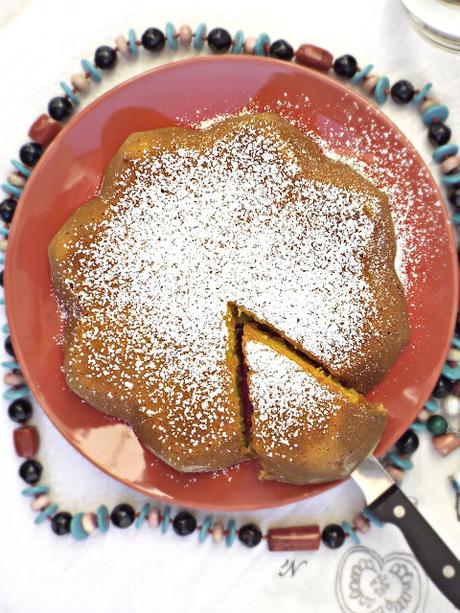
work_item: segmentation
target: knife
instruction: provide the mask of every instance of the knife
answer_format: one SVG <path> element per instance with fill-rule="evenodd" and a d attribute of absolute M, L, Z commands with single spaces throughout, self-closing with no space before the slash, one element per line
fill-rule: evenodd
<path fill-rule="evenodd" d="M 421 514 L 399 488 L 377 459 L 373 456 L 369 456 L 355 469 L 351 475 L 364 494 L 368 507 L 376 517 L 382 521 L 394 524 L 401 530 L 413 553 L 427 574 L 438 588 L 456 607 L 460 609 L 460 562 Z"/>

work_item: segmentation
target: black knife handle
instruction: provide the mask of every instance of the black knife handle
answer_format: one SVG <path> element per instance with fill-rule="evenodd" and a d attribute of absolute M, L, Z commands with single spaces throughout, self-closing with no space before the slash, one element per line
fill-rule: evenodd
<path fill-rule="evenodd" d="M 380 520 L 396 525 L 402 532 L 414 554 L 426 573 L 438 588 L 456 607 L 460 609 L 460 562 L 453 553 L 399 488 L 395 484 L 369 506 L 372 511 Z"/>

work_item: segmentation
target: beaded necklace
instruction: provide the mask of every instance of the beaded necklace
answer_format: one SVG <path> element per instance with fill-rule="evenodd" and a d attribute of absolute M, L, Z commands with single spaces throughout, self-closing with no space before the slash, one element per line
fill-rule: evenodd
<path fill-rule="evenodd" d="M 450 143 L 451 130 L 445 123 L 449 113 L 448 108 L 430 95 L 431 82 L 417 90 L 408 80 L 397 81 L 391 87 L 388 77 L 373 74 L 373 64 L 367 64 L 362 69 L 352 55 L 344 55 L 335 59 L 329 51 L 309 44 L 302 44 L 296 52 L 286 40 L 271 41 L 267 34 L 246 38 L 241 30 L 232 37 L 224 28 L 213 28 L 208 35 L 206 25 L 202 22 L 194 31 L 186 24 L 177 30 L 169 21 L 164 31 L 150 26 L 139 39 L 131 28 L 127 37 L 117 35 L 114 47 L 103 45 L 96 49 L 93 63 L 86 59 L 80 60 L 83 72 L 71 76 L 69 85 L 65 82 L 59 83 L 64 95 L 52 97 L 48 105 L 48 113 L 41 114 L 33 123 L 28 132 L 31 141 L 20 147 L 19 161 L 11 160 L 13 168 L 1 188 L 8 195 L 0 204 L 0 217 L 4 224 L 0 229 L 0 252 L 6 252 L 10 225 L 25 183 L 42 154 L 80 103 L 80 96 L 88 92 L 92 83 L 100 83 L 105 70 L 112 69 L 120 57 L 138 57 L 141 48 L 150 53 L 159 53 L 166 45 L 173 50 L 191 46 L 199 52 L 206 42 L 211 52 L 268 56 L 285 61 L 291 61 L 325 73 L 332 71 L 339 77 L 359 86 L 381 106 L 390 97 L 396 104 L 405 105 L 410 103 L 419 110 L 430 142 L 434 147 L 433 158 L 440 165 L 442 183 L 448 191 L 448 199 L 453 208 L 452 223 L 460 225 L 460 165 L 459 146 Z M 9 402 L 8 415 L 19 426 L 12 431 L 16 454 L 23 459 L 18 475 L 29 485 L 21 493 L 31 499 L 31 509 L 36 511 L 35 524 L 49 523 L 53 532 L 58 535 L 71 534 L 76 541 L 86 540 L 93 531 L 107 532 L 111 524 L 118 528 L 141 527 L 145 524 L 166 533 L 171 525 L 176 535 L 187 536 L 196 531 L 200 544 L 210 535 L 215 543 L 224 542 L 230 548 L 237 538 L 248 547 L 254 547 L 265 539 L 270 551 L 315 550 L 323 543 L 330 548 L 339 548 L 348 537 L 356 544 L 360 543 L 359 533 L 366 533 L 372 524 L 381 528 L 383 524 L 366 507 L 350 521 L 326 525 L 321 531 L 317 524 L 280 528 L 271 528 L 264 534 L 254 522 L 238 527 L 232 518 L 226 525 L 208 515 L 200 525 L 190 511 L 181 511 L 173 515 L 169 505 L 161 508 L 146 502 L 138 512 L 127 503 L 118 504 L 111 512 L 103 503 L 95 512 L 80 512 L 73 514 L 61 510 L 51 501 L 49 485 L 39 484 L 43 465 L 35 458 L 39 448 L 39 435 L 36 427 L 29 423 L 33 412 L 29 391 L 16 361 L 7 323 L 2 329 L 6 336 L 3 347 L 11 358 L 1 364 L 7 371 L 3 379 L 8 388 L 2 396 Z M 459 314 L 450 353 L 436 386 L 417 418 L 382 461 L 396 482 L 401 482 L 405 472 L 413 467 L 411 456 L 417 450 L 419 443 L 417 432 L 425 431 L 431 434 L 435 450 L 444 457 L 460 447 L 458 432 L 453 431 L 441 411 L 448 417 L 458 417 L 460 409 L 460 318 Z M 459 520 L 460 483 L 451 475 L 457 514 Z M 0 283 L 3 287 L 3 271 L 0 271 Z"/>

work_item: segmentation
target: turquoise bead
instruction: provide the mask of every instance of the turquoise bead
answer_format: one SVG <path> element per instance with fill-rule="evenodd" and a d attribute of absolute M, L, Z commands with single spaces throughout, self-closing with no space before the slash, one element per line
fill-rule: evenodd
<path fill-rule="evenodd" d="M 207 516 L 204 521 L 202 526 L 199 532 L 198 538 L 200 543 L 203 543 L 206 539 L 209 533 L 209 530 L 211 526 L 212 522 L 212 518 L 211 516 Z"/>
<path fill-rule="evenodd" d="M 431 412 L 435 412 L 438 411 L 438 407 L 439 409 L 437 402 L 433 398 L 429 398 L 425 403 L 424 407 L 429 411 Z"/>
<path fill-rule="evenodd" d="M 68 97 L 72 103 L 73 105 L 77 106 L 81 103 L 79 99 L 68 85 L 63 81 L 61 81 L 60 84 L 61 87 L 64 92 Z"/>
<path fill-rule="evenodd" d="M 98 529 L 103 533 L 105 533 L 109 530 L 110 524 L 108 519 L 109 513 L 108 508 L 104 505 L 100 505 L 97 510 L 96 514 L 97 518 Z"/>
<path fill-rule="evenodd" d="M 19 198 L 21 196 L 22 192 L 22 188 L 20 188 L 16 186 L 14 186 L 9 183 L 3 183 L 5 184 L 1 184 L 1 188 L 6 194 L 16 196 L 14 197 Z"/>
<path fill-rule="evenodd" d="M 151 504 L 149 503 L 145 503 L 140 512 L 138 517 L 137 518 L 135 523 L 135 527 L 139 529 L 143 524 L 146 520 L 147 517 L 151 509 Z"/>
<path fill-rule="evenodd" d="M 20 162 L 16 160 L 11 160 L 11 163 L 16 170 L 22 175 L 27 178 L 29 177 L 31 173 L 30 169 L 29 169 Z"/>
<path fill-rule="evenodd" d="M 48 517 L 55 514 L 58 509 L 58 508 L 57 504 L 51 503 L 37 515 L 34 521 L 36 525 L 42 524 Z"/>
<path fill-rule="evenodd" d="M 442 374 L 449 379 L 454 381 L 460 379 L 460 365 L 453 367 L 448 364 L 445 364 L 442 371 Z"/>
<path fill-rule="evenodd" d="M 231 52 L 233 54 L 240 54 L 243 52 L 244 46 L 244 35 L 243 31 L 239 30 L 240 31 L 237 31 L 234 37 L 234 41 L 233 46 Z"/>
<path fill-rule="evenodd" d="M 352 83 L 358 84 L 374 67 L 374 65 L 373 64 L 369 64 L 364 67 L 364 68 L 354 75 L 352 79 Z"/>
<path fill-rule="evenodd" d="M 441 163 L 445 158 L 453 156 L 457 154 L 460 148 L 455 144 L 451 143 L 446 144 L 438 147 L 433 151 L 432 156 L 434 161 Z"/>
<path fill-rule="evenodd" d="M 455 336 L 454 336 L 452 340 L 452 345 L 456 348 L 460 348 L 460 339 Z"/>
<path fill-rule="evenodd" d="M 16 370 L 20 368 L 19 364 L 15 361 L 5 361 L 1 363 L 2 367 L 3 367 L 7 369 L 11 369 Z"/>
<path fill-rule="evenodd" d="M 389 88 L 390 84 L 388 77 L 384 76 L 378 80 L 375 88 L 374 93 L 376 101 L 379 105 L 383 104 L 387 99 L 388 95 L 384 92 Z"/>
<path fill-rule="evenodd" d="M 257 55 L 262 56 L 267 55 L 264 48 L 266 44 L 270 45 L 270 40 L 269 36 L 265 33 L 262 33 L 257 37 L 254 50 L 255 55 Z"/>
<path fill-rule="evenodd" d="M 412 101 L 412 102 L 415 106 L 419 106 L 423 101 L 423 100 L 430 90 L 432 86 L 432 83 L 427 83 L 426 85 L 422 87 L 418 94 L 415 95 Z"/>
<path fill-rule="evenodd" d="M 413 462 L 408 458 L 403 458 L 396 453 L 392 451 L 387 456 L 387 461 L 394 465 L 403 470 L 409 470 L 413 468 Z"/>
<path fill-rule="evenodd" d="M 228 522 L 227 526 L 227 530 L 228 534 L 227 533 L 225 541 L 227 547 L 231 547 L 233 544 L 235 540 L 236 536 L 236 522 L 232 519 Z"/>
<path fill-rule="evenodd" d="M 70 532 L 74 539 L 78 541 L 82 541 L 88 538 L 88 533 L 83 529 L 81 521 L 84 513 L 80 513 L 73 515 L 70 526 Z"/>
<path fill-rule="evenodd" d="M 29 389 L 27 385 L 22 385 L 16 388 L 10 388 L 6 390 L 3 394 L 3 398 L 10 401 L 16 400 L 22 398 L 26 396 L 30 393 Z"/>
<path fill-rule="evenodd" d="M 1 227 L 0 228 L 0 233 L 1 235 L 6 237 L 9 236 L 9 230 L 7 228 Z"/>
<path fill-rule="evenodd" d="M 345 531 L 349 536 L 353 542 L 354 543 L 358 545 L 360 544 L 360 540 L 350 524 L 346 521 L 342 521 L 342 526 Z"/>
<path fill-rule="evenodd" d="M 206 24 L 204 23 L 200 23 L 196 29 L 194 34 L 193 35 L 193 48 L 196 50 L 201 50 L 203 46 L 204 42 L 202 38 L 202 37 L 206 36 L 207 28 Z"/>
<path fill-rule="evenodd" d="M 365 507 L 362 512 L 363 515 L 372 523 L 377 527 L 382 528 L 384 524 L 368 507 Z"/>
<path fill-rule="evenodd" d="M 139 53 L 139 49 L 136 43 L 136 35 L 134 29 L 131 28 L 128 33 L 128 44 L 130 52 L 134 57 L 137 57 Z"/>
<path fill-rule="evenodd" d="M 84 71 L 88 73 L 93 81 L 99 84 L 102 80 L 102 76 L 99 70 L 87 60 L 86 59 L 82 59 L 81 61 L 81 65 Z"/>
<path fill-rule="evenodd" d="M 37 485 L 39 486 L 34 486 L 28 487 L 23 490 L 21 492 L 23 496 L 32 497 L 37 496 L 35 495 L 40 495 L 49 493 L 49 487 L 45 485 Z"/>
<path fill-rule="evenodd" d="M 426 428 L 426 426 L 424 422 L 418 421 L 416 421 L 411 424 L 411 429 L 418 432 L 420 431 L 424 431 Z"/>
<path fill-rule="evenodd" d="M 460 224 L 460 213 L 457 212 L 452 215 L 452 219 L 455 225 L 456 224 Z M 457 338 L 455 342 L 459 344 L 457 344 L 453 345 L 460 348 L 460 340 L 459 342 Z"/>
<path fill-rule="evenodd" d="M 165 27 L 165 34 L 167 41 L 168 44 L 171 49 L 176 50 L 178 49 L 178 41 L 175 37 L 175 29 L 174 25 L 170 22 L 168 22 Z"/>
<path fill-rule="evenodd" d="M 9 329 L 8 324 L 3 324 L 1 329 L 3 333 L 7 334 L 9 333 Z"/>
<path fill-rule="evenodd" d="M 167 506 L 166 506 L 163 512 L 163 516 L 160 529 L 163 534 L 167 532 L 170 524 L 171 509 L 169 505 Z"/>
<path fill-rule="evenodd" d="M 448 185 L 455 185 L 459 183 L 460 183 L 460 171 L 459 171 L 454 174 L 446 174 L 442 176 L 441 180 L 443 184 Z"/>
<path fill-rule="evenodd" d="M 0 305 L 4 305 L 5 303 L 3 296 L 1 299 L 0 297 Z"/>
<path fill-rule="evenodd" d="M 455 492 L 460 493 L 460 483 L 453 477 L 448 478 L 450 479 L 452 486 Z"/>
<path fill-rule="evenodd" d="M 424 124 L 428 126 L 436 119 L 442 122 L 446 120 L 449 114 L 448 108 L 444 105 L 436 105 L 431 107 L 424 112 L 422 116 L 422 120 Z"/>

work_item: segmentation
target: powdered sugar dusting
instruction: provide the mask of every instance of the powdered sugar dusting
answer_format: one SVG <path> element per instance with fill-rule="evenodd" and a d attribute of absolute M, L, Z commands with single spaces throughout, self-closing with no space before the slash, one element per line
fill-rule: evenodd
<path fill-rule="evenodd" d="M 363 351 L 370 334 L 367 323 L 375 314 L 375 298 L 365 278 L 363 260 L 375 231 L 372 217 L 381 215 L 378 198 L 302 177 L 295 151 L 286 146 L 272 128 L 252 127 L 250 121 L 229 139 L 221 139 L 203 152 L 193 148 L 179 148 L 176 152 L 145 150 L 142 156 L 131 161 L 116 182 L 121 195 L 108 203 L 103 219 L 96 224 L 88 223 L 85 229 L 91 243 L 80 240 L 81 227 L 65 244 L 76 256 L 61 265 L 65 286 L 74 294 L 80 335 L 74 335 L 69 366 L 85 360 L 90 379 L 103 380 L 121 401 L 136 408 L 166 450 L 192 455 L 197 448 L 229 447 L 229 438 L 237 438 L 239 416 L 229 394 L 232 382 L 226 359 L 228 335 L 225 319 L 229 303 L 236 303 L 305 348 L 311 354 L 339 369 Z M 180 460 L 180 454 L 167 460 Z"/>
<path fill-rule="evenodd" d="M 293 458 L 292 449 L 299 446 L 297 441 L 308 431 L 327 431 L 329 418 L 335 414 L 343 403 L 341 396 L 324 385 L 288 357 L 274 351 L 269 347 L 259 342 L 247 341 L 245 347 L 245 355 L 250 373 L 249 388 L 254 405 L 254 418 L 257 423 L 257 427 L 252 434 L 261 441 L 270 458 L 275 450 L 278 456 Z M 278 452 L 280 447 L 285 449 L 287 455 Z"/>

